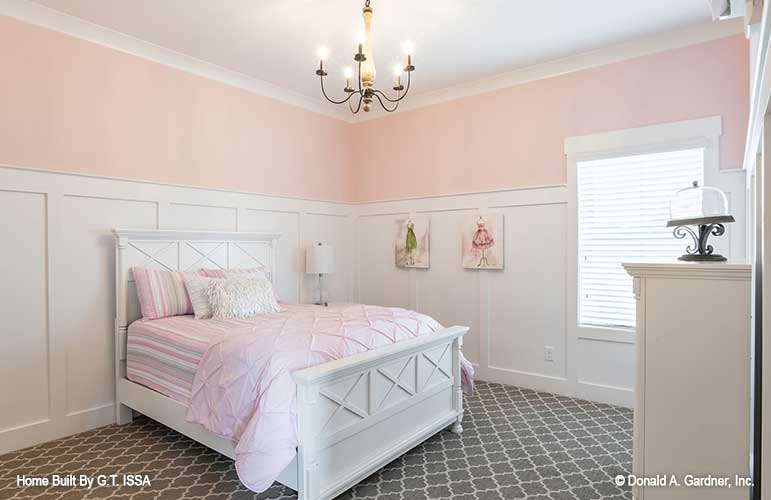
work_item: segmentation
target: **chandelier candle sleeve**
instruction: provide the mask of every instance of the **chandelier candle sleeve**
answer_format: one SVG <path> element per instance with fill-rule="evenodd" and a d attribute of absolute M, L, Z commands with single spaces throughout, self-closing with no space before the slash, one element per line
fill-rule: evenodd
<path fill-rule="evenodd" d="M 348 95 L 338 101 L 328 96 L 323 79 L 328 75 L 324 68 L 324 61 L 328 54 L 325 48 L 319 49 L 319 68 L 315 74 L 320 77 L 320 85 L 323 96 L 330 102 L 334 104 L 347 104 L 352 113 L 356 114 L 360 111 L 369 112 L 375 99 L 386 112 L 395 112 L 398 108 L 400 101 L 404 99 L 409 91 L 411 82 L 411 72 L 415 70 L 412 60 L 413 47 L 411 42 L 406 42 L 403 47 L 406 58 L 406 65 L 395 70 L 395 76 L 393 89 L 397 94 L 391 97 L 385 92 L 375 87 L 376 72 L 372 47 L 372 29 L 373 10 L 370 4 L 370 0 L 366 0 L 362 13 L 364 30 L 357 40 L 357 51 L 353 58 L 357 66 L 356 83 L 352 86 L 353 69 L 346 68 L 344 73 L 345 79 L 345 85 L 343 92 Z M 401 77 L 403 72 L 407 72 L 407 79 L 406 86 L 402 84 Z"/>

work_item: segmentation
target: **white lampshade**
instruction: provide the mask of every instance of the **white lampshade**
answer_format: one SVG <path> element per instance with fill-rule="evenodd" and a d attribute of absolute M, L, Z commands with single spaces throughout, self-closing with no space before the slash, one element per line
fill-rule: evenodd
<path fill-rule="evenodd" d="M 335 268 L 335 257 L 334 246 L 318 244 L 310 247 L 306 251 L 306 267 L 305 272 L 309 274 L 329 274 L 334 272 Z"/>

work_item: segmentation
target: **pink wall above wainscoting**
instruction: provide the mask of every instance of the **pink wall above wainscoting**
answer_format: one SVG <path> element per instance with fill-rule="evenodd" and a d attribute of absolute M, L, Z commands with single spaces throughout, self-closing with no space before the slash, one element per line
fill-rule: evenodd
<path fill-rule="evenodd" d="M 722 115 L 721 168 L 740 168 L 748 114 L 748 44 L 741 35 L 528 83 L 351 125 L 240 89 L 63 34 L 0 16 L 0 164 L 139 180 L 334 201 L 367 201 L 563 184 L 566 178 L 563 142 L 565 137 L 715 115 Z"/>
<path fill-rule="evenodd" d="M 386 200 L 413 197 L 474 192 L 559 184 L 567 182 L 563 142 L 567 137 L 722 114 L 721 169 L 741 168 L 749 105 L 749 54 L 747 41 L 740 35 L 541 80 L 397 114 L 355 125 L 356 193 L 360 201 Z"/>
<path fill-rule="evenodd" d="M 197 76 L 83 40 L 0 16 L 0 59 L 3 75 L 0 79 L 0 164 L 150 181 L 334 201 L 354 200 L 349 124 L 202 77 Z"/>

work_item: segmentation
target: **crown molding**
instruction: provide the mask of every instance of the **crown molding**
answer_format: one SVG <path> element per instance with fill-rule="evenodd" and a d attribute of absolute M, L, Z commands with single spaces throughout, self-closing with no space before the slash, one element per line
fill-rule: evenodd
<path fill-rule="evenodd" d="M 744 27 L 741 18 L 726 21 L 710 22 L 646 36 L 622 43 L 579 54 L 518 69 L 505 73 L 445 88 L 414 95 L 402 102 L 398 111 L 392 114 L 376 111 L 366 116 L 358 116 L 352 121 L 361 122 L 383 118 L 398 113 L 421 108 L 539 80 L 597 67 L 728 37 L 744 33 Z"/>
<path fill-rule="evenodd" d="M 252 77 L 243 73 L 225 68 L 196 58 L 140 39 L 27 0 L 0 0 L 0 14 L 100 45 L 205 78 L 213 80 L 322 115 L 347 122 L 352 122 L 350 114 L 321 101 Z"/>

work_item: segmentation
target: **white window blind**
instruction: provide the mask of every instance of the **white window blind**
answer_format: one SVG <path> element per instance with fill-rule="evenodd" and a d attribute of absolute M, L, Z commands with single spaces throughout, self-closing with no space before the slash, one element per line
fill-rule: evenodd
<path fill-rule="evenodd" d="M 621 262 L 670 260 L 684 253 L 685 242 L 674 238 L 666 223 L 669 217 L 669 200 L 677 190 L 690 186 L 693 181 L 703 184 L 704 148 L 691 149 L 577 162 L 578 233 L 578 275 L 579 325 L 633 329 L 635 322 L 635 302 L 632 289 L 632 279 L 621 266 Z"/>

